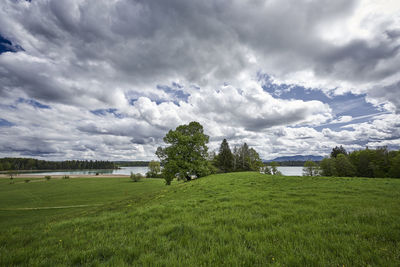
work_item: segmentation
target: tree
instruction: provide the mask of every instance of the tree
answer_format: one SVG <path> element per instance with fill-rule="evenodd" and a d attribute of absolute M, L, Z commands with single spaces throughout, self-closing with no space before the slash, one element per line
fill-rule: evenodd
<path fill-rule="evenodd" d="M 250 170 L 255 171 L 259 171 L 263 164 L 258 153 L 257 153 L 255 149 L 251 148 L 249 150 L 249 160 Z"/>
<path fill-rule="evenodd" d="M 207 160 L 208 151 L 207 144 L 209 140 L 208 136 L 204 134 L 202 125 L 197 122 L 191 122 L 187 125 L 178 126 L 175 130 L 170 130 L 163 139 L 165 143 L 170 145 L 164 148 L 158 147 L 156 154 L 160 159 L 164 167 L 162 172 L 168 186 L 174 177 L 176 177 L 181 180 L 191 180 L 192 175 L 200 177 L 210 174 L 210 168 L 209 163 Z"/>
<path fill-rule="evenodd" d="M 150 178 L 151 177 L 157 177 L 161 170 L 160 162 L 152 160 L 149 164 L 149 170 L 146 174 L 146 176 Z"/>
<path fill-rule="evenodd" d="M 319 170 L 318 166 L 315 162 L 311 161 L 306 161 L 303 168 L 303 176 L 317 176 L 319 174 Z"/>
<path fill-rule="evenodd" d="M 391 166 L 388 173 L 388 176 L 394 178 L 400 178 L 400 152 L 398 152 L 397 155 L 392 158 L 391 159 Z"/>
<path fill-rule="evenodd" d="M 233 170 L 233 161 L 234 163 L 233 155 L 231 151 L 228 143 L 226 139 L 223 139 L 223 140 L 220 146 L 219 153 L 217 159 L 218 168 L 223 172 L 229 172 Z"/>
<path fill-rule="evenodd" d="M 336 159 L 334 158 L 325 158 L 321 161 L 320 165 L 321 175 L 324 176 L 337 176 L 336 163 Z"/>
<path fill-rule="evenodd" d="M 347 152 L 342 146 L 338 147 L 336 145 L 336 147 L 332 149 L 331 156 L 331 158 L 335 158 L 338 156 L 336 155 L 342 154 L 347 155 Z"/>
<path fill-rule="evenodd" d="M 233 170 L 235 170 L 235 172 L 238 168 L 238 150 L 236 146 L 236 144 L 233 150 Z"/>
<path fill-rule="evenodd" d="M 249 149 L 249 148 L 246 142 L 238 149 L 237 154 L 238 152 L 237 159 L 237 170 L 244 171 L 249 171 L 250 169 Z"/>
<path fill-rule="evenodd" d="M 352 177 L 356 175 L 356 171 L 354 166 L 351 163 L 346 155 L 342 154 L 338 154 L 336 158 L 336 167 L 337 175 L 340 177 Z"/>
<path fill-rule="evenodd" d="M 259 171 L 260 169 L 263 165 L 258 153 L 257 153 L 255 149 L 251 148 L 250 149 L 246 142 L 238 149 L 234 148 L 233 158 L 233 162 L 234 170 L 237 171 Z"/>

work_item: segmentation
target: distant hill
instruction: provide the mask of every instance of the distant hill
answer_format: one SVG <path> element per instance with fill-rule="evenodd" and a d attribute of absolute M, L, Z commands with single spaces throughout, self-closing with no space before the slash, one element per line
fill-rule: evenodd
<path fill-rule="evenodd" d="M 325 157 L 320 156 L 308 155 L 297 155 L 293 156 L 288 156 L 278 157 L 274 159 L 265 161 L 267 162 L 271 162 L 274 161 L 278 162 L 289 161 L 309 161 L 307 160 L 316 161 L 320 161 Z"/>

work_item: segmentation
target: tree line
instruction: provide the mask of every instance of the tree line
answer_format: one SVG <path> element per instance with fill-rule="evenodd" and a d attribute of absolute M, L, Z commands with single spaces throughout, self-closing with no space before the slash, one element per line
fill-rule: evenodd
<path fill-rule="evenodd" d="M 81 160 L 59 161 L 51 161 L 39 160 L 31 158 L 0 158 L 0 171 L 15 170 L 61 170 L 84 169 L 114 169 L 118 166 L 114 162 L 106 161 Z"/>
<path fill-rule="evenodd" d="M 258 171 L 263 165 L 259 155 L 256 150 L 250 147 L 245 143 L 239 147 L 235 146 L 232 152 L 227 140 L 223 139 L 219 149 L 219 154 L 213 153 L 211 156 L 212 165 L 216 168 L 213 172 L 223 172 L 250 171 Z"/>
<path fill-rule="evenodd" d="M 305 175 L 312 176 L 316 175 L 344 177 L 366 177 L 375 178 L 379 177 L 382 178 L 387 177 L 396 178 L 400 178 L 400 151 L 390 151 L 385 147 L 380 147 L 375 149 L 365 148 L 367 149 L 357 150 L 349 153 L 341 146 L 332 149 L 332 151 L 329 158 L 325 158 L 320 162 L 319 167 L 317 164 L 307 161 L 304 167 Z"/>
<path fill-rule="evenodd" d="M 120 167 L 148 167 L 150 163 L 150 161 L 114 161 L 114 163 Z"/>

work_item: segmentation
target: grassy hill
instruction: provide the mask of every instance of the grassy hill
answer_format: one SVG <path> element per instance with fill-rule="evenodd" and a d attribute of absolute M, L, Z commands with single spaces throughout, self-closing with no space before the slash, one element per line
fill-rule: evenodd
<path fill-rule="evenodd" d="M 113 265 L 117 266 L 138 265 L 188 266 L 216 265 L 233 266 L 263 266 L 267 265 L 284 266 L 367 266 L 400 266 L 400 180 L 392 179 L 299 177 L 282 177 L 262 175 L 257 173 L 232 173 L 205 177 L 188 183 L 175 183 L 167 188 L 161 180 L 149 179 L 134 184 L 126 179 L 77 179 L 8 184 L 8 180 L 0 180 L 0 265 L 41 265 L 45 266 L 64 265 Z M 21 208 L 75 206 L 87 206 L 55 209 L 21 210 Z"/>

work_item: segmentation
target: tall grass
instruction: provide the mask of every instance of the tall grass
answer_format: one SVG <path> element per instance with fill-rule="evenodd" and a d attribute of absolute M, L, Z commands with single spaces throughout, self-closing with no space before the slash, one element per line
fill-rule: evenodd
<path fill-rule="evenodd" d="M 52 220 L 14 227 L 10 225 L 0 231 L 0 265 L 107 265 L 124 266 L 131 265 L 194 266 L 214 265 L 231 266 L 263 266 L 267 265 L 286 266 L 398 266 L 400 262 L 400 208 L 400 180 L 380 179 L 267 176 L 255 173 L 235 173 L 210 176 L 186 183 L 176 183 L 169 187 L 162 187 L 144 194 L 132 194 L 116 202 L 86 210 L 77 216 L 59 216 Z M 143 183 L 126 183 L 119 186 L 132 185 L 131 190 L 147 183 L 146 178 Z M 16 185 L 2 184 L 2 188 L 11 188 Z M 35 182 L 18 186 L 32 187 Z M 54 183 L 41 183 L 48 186 Z M 44 186 L 41 191 L 48 192 Z M 54 182 L 72 182 L 59 180 Z"/>

